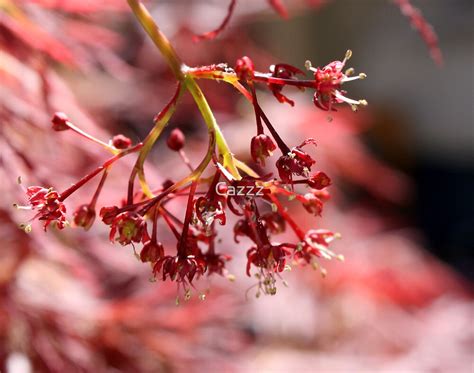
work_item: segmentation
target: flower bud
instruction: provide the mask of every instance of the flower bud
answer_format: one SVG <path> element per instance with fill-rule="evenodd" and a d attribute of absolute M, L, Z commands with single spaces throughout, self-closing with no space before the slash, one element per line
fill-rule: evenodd
<path fill-rule="evenodd" d="M 148 241 L 143 247 L 140 253 L 140 260 L 143 262 L 147 262 L 154 263 L 164 256 L 164 248 L 162 244 L 162 243 L 154 241 Z"/>
<path fill-rule="evenodd" d="M 307 182 L 310 187 L 319 190 L 323 189 L 328 186 L 331 185 L 331 180 L 324 172 L 318 171 L 309 178 Z"/>
<path fill-rule="evenodd" d="M 185 141 L 185 137 L 182 131 L 178 129 L 174 129 L 170 134 L 167 140 L 167 144 L 170 149 L 175 151 L 179 151 L 180 150 L 184 147 Z"/>
<path fill-rule="evenodd" d="M 89 230 L 93 223 L 95 219 L 96 214 L 94 208 L 88 204 L 84 204 L 84 205 L 79 206 L 76 210 L 73 215 L 74 219 L 74 223 L 76 226 L 83 227 L 85 230 Z"/>
<path fill-rule="evenodd" d="M 114 220 L 118 213 L 119 208 L 116 206 L 105 206 L 107 207 L 102 207 L 100 211 L 100 216 L 105 224 L 108 225 L 112 224 Z"/>
<path fill-rule="evenodd" d="M 249 57 L 245 56 L 241 58 L 239 58 L 236 62 L 235 71 L 240 80 L 249 80 L 253 78 L 254 70 L 254 66 L 253 62 Z"/>
<path fill-rule="evenodd" d="M 303 205 L 306 210 L 310 213 L 316 216 L 320 216 L 322 212 L 323 208 L 323 204 L 321 200 L 313 194 L 312 193 L 308 193 L 304 195 L 304 200 Z"/>
<path fill-rule="evenodd" d="M 276 149 L 276 145 L 270 137 L 264 134 L 259 134 L 261 135 L 254 136 L 251 141 L 251 155 L 254 161 L 261 164 L 263 166 L 265 166 L 265 158 L 271 156 L 273 151 Z"/>
<path fill-rule="evenodd" d="M 119 135 L 114 136 L 112 140 L 112 144 L 115 148 L 120 149 L 125 149 L 129 148 L 132 144 L 132 143 L 131 139 L 121 134 L 117 134 Z"/>
<path fill-rule="evenodd" d="M 56 112 L 51 120 L 52 122 L 52 129 L 56 131 L 62 131 L 67 130 L 70 128 L 68 124 L 69 119 L 67 115 L 65 113 L 61 112 Z"/>
<path fill-rule="evenodd" d="M 165 179 L 167 180 L 163 181 L 162 186 L 163 190 L 165 190 L 173 186 L 174 184 L 175 183 L 171 180 L 169 179 Z"/>

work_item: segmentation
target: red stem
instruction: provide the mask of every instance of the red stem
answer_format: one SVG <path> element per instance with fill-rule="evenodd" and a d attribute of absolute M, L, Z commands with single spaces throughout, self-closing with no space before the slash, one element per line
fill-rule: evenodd
<path fill-rule="evenodd" d="M 63 201 L 85 184 L 102 171 L 112 165 L 116 161 L 125 156 L 140 149 L 144 144 L 140 143 L 127 149 L 116 155 L 107 160 L 104 164 L 100 166 L 95 170 L 81 179 L 63 192 L 58 199 L 59 201 Z"/>

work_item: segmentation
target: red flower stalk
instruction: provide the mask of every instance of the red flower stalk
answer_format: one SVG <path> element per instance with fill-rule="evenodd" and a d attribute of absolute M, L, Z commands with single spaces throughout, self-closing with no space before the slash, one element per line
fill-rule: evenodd
<path fill-rule="evenodd" d="M 298 81 L 295 77 L 297 75 L 305 75 L 303 71 L 291 65 L 287 64 L 279 64 L 270 66 L 271 77 L 278 78 L 289 80 L 293 80 Z M 268 86 L 274 95 L 280 103 L 287 103 L 294 107 L 294 101 L 290 99 L 281 93 L 283 86 L 278 84 L 273 83 L 269 83 Z"/>

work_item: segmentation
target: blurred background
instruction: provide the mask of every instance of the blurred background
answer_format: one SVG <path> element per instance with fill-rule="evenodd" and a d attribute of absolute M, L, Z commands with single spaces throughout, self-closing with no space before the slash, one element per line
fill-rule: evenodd
<path fill-rule="evenodd" d="M 309 219 L 299 210 L 292 211 L 306 228 L 321 227 L 342 233 L 334 251 L 345 254 L 345 263 L 328 263 L 326 279 L 310 268 L 297 268 L 284 275 L 290 286 L 279 286 L 277 296 L 254 298 L 253 281 L 245 276 L 245 248 L 233 243 L 232 232 L 222 232 L 223 242 L 232 253 L 231 272 L 237 277 L 234 283 L 221 278 L 203 279 L 197 287 L 211 290 L 204 302 L 194 298 L 175 307 L 176 285 L 150 281 L 151 269 L 138 261 L 127 248 L 109 245 L 106 227 L 99 222 L 87 233 L 74 229 L 44 233 L 36 223 L 28 236 L 17 227 L 32 216 L 10 207 L 26 197 L 16 179 L 21 176 L 25 185 L 52 185 L 63 190 L 105 157 L 102 150 L 68 133 L 50 132 L 50 116 L 57 110 L 66 112 L 80 127 L 105 140 L 120 132 L 138 141 L 146 136 L 154 117 L 171 97 L 175 83 L 163 60 L 133 18 L 123 0 L 92 1 L 0 0 L 0 193 L 0 371 L 16 372 L 472 372 L 474 347 L 472 295 L 474 232 L 474 174 L 472 1 L 466 0 L 412 0 L 437 32 L 445 64 L 437 67 L 422 39 L 391 0 L 284 1 L 291 17 L 284 21 L 265 1 L 240 0 L 229 26 L 216 40 L 194 43 L 191 35 L 214 29 L 226 15 L 227 1 L 148 1 L 147 5 L 188 66 L 226 62 L 232 66 L 237 58 L 248 54 L 254 61 L 258 71 L 267 71 L 269 65 L 283 61 L 302 68 L 308 58 L 317 67 L 342 58 L 348 48 L 354 52 L 348 65 L 368 74 L 367 80 L 346 84 L 350 97 L 367 99 L 370 106 L 356 113 L 343 109 L 331 114 L 313 107 L 310 92 L 284 91 L 297 102 L 294 108 L 278 103 L 265 89 L 258 93 L 263 109 L 290 145 L 309 137 L 317 139 L 316 166 L 332 177 L 331 200 L 326 203 L 322 218 Z M 228 86 L 205 81 L 200 83 L 235 155 L 251 164 L 248 145 L 255 126 L 252 108 Z M 207 132 L 190 98 L 184 98 L 167 131 L 179 126 L 187 135 L 187 154 L 192 161 L 201 157 Z M 147 175 L 152 184 L 181 175 L 174 154 L 166 148 L 162 136 L 147 166 Z M 123 197 L 133 158 L 115 166 L 100 202 L 104 206 Z M 93 192 L 93 186 L 73 197 L 67 207 L 71 211 Z"/>

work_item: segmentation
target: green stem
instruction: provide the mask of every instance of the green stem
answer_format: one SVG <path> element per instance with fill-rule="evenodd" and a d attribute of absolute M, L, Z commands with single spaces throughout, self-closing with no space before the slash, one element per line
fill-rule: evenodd
<path fill-rule="evenodd" d="M 229 148 L 203 93 L 191 75 L 187 73 L 188 68 L 181 60 L 167 38 L 161 31 L 144 5 L 138 0 L 128 0 L 128 3 L 141 25 L 158 48 L 178 81 L 182 82 L 192 95 L 208 128 L 208 132 L 213 135 L 219 152 L 222 156 L 224 166 L 228 168 L 232 175 L 237 179 L 241 178 L 237 168 L 234 163 L 234 158 Z M 212 148 L 210 156 L 214 150 Z M 150 193 L 149 188 L 146 191 Z"/>
<path fill-rule="evenodd" d="M 156 117 L 154 126 L 143 142 L 143 147 L 140 152 L 129 180 L 127 203 L 129 204 L 133 203 L 133 188 L 136 175 L 138 174 L 140 185 L 143 192 L 146 196 L 150 198 L 154 196 L 146 181 L 144 170 L 144 162 L 155 143 L 168 123 L 176 108 L 177 103 L 184 89 L 183 85 L 179 84 L 178 85 L 176 92 L 170 101 L 160 113 Z"/>

